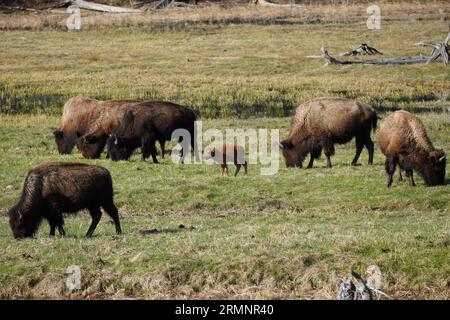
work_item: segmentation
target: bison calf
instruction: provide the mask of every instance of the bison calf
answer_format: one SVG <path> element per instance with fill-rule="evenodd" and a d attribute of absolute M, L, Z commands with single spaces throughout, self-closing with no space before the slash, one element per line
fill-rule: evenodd
<path fill-rule="evenodd" d="M 426 130 L 422 122 L 416 117 L 410 113 L 405 111 L 396 111 L 388 116 L 382 121 L 378 135 L 378 142 L 381 150 L 386 157 L 385 167 L 388 175 L 387 182 L 387 187 L 391 186 L 396 166 L 400 167 L 399 174 L 401 179 L 401 170 L 405 170 L 411 186 L 415 186 L 413 175 L 413 170 L 416 170 L 423 178 L 427 186 L 445 184 L 446 155 L 443 150 L 434 148 L 430 140 L 427 135 Z"/>
<path fill-rule="evenodd" d="M 113 194 L 112 179 L 108 170 L 98 166 L 74 163 L 45 163 L 30 170 L 25 180 L 20 200 L 14 207 L 9 210 L 10 225 L 15 238 L 32 237 L 37 230 L 43 218 L 47 220 L 50 226 L 50 236 L 54 236 L 56 227 L 61 235 L 65 234 L 63 227 L 63 213 L 73 213 L 87 208 L 92 218 L 92 222 L 85 237 L 91 237 L 102 215 L 101 206 L 114 222 L 117 234 L 121 233 L 118 211 L 113 202 Z"/>
<path fill-rule="evenodd" d="M 245 166 L 244 167 L 245 174 L 247 174 L 247 162 L 245 159 L 245 151 L 243 147 L 238 145 L 232 144 L 224 144 L 221 146 L 213 147 L 209 147 L 204 150 L 204 156 L 205 160 L 213 159 L 220 164 L 220 172 L 222 177 L 225 172 L 228 176 L 228 167 L 227 162 L 232 162 L 236 165 L 235 177 L 239 173 L 241 166 Z"/>
<path fill-rule="evenodd" d="M 323 149 L 327 160 L 327 167 L 331 167 L 331 156 L 335 153 L 334 143 L 345 144 L 355 136 L 356 148 L 356 153 L 351 164 L 355 166 L 364 147 L 368 148 L 369 156 L 368 164 L 372 164 L 373 160 L 374 146 L 370 136 L 370 131 L 376 129 L 377 119 L 376 112 L 369 106 L 363 103 L 357 101 L 339 98 L 318 98 L 307 102 L 297 107 L 291 121 L 291 126 L 289 136 L 281 142 L 282 153 L 287 167 L 301 167 L 304 160 L 308 153 L 310 153 L 310 161 L 307 168 L 311 168 L 315 159 L 319 158 Z"/>

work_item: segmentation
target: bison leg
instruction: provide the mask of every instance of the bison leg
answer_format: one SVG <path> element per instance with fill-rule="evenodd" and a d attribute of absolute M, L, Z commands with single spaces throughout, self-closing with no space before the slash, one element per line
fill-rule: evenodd
<path fill-rule="evenodd" d="M 164 159 L 165 155 L 165 140 L 159 140 L 159 142 L 161 150 L 161 158 Z"/>
<path fill-rule="evenodd" d="M 56 226 L 54 223 L 50 223 L 50 230 L 49 237 L 53 237 L 55 236 L 55 232 Z"/>
<path fill-rule="evenodd" d="M 57 196 L 50 196 L 49 211 L 50 214 L 47 218 L 50 226 L 50 232 L 49 236 L 51 237 L 55 236 L 55 229 L 58 228 L 58 231 L 61 236 L 66 234 L 65 233 L 63 228 L 64 222 L 64 221 L 62 213 L 62 209 L 59 204 L 61 203 L 61 199 Z"/>
<path fill-rule="evenodd" d="M 307 167 L 308 169 L 313 167 L 314 159 L 313 153 L 311 153 L 310 158 L 310 160 Z"/>
<path fill-rule="evenodd" d="M 354 157 L 351 163 L 352 166 L 354 166 L 356 165 L 360 155 L 364 147 L 364 144 L 361 138 L 362 137 L 357 136 L 355 139 L 356 148 L 356 152 Z"/>
<path fill-rule="evenodd" d="M 366 141 L 365 144 L 366 147 L 368 151 L 369 155 L 368 164 L 371 165 L 373 164 L 374 150 L 374 144 L 371 138 L 370 137 L 370 133 L 369 136 Z"/>
<path fill-rule="evenodd" d="M 236 177 L 240 170 L 241 166 L 241 164 L 236 164 L 236 168 L 234 176 Z"/>
<path fill-rule="evenodd" d="M 92 221 L 90 226 L 86 234 L 87 239 L 88 238 L 92 237 L 92 235 L 96 228 L 100 220 L 102 213 L 99 207 L 93 207 L 88 209 L 92 218 Z"/>
<path fill-rule="evenodd" d="M 335 151 L 334 146 L 332 143 L 327 143 L 326 145 L 325 143 L 323 150 L 324 148 L 324 153 L 326 157 L 327 163 L 327 167 L 330 168 L 332 167 L 331 158 Z"/>
<path fill-rule="evenodd" d="M 395 173 L 396 162 L 395 158 L 391 157 L 387 157 L 385 163 L 385 168 L 388 175 L 387 180 L 387 187 L 389 187 L 392 185 L 393 177 L 394 171 Z"/>
<path fill-rule="evenodd" d="M 112 203 L 107 204 L 104 206 L 102 206 L 106 213 L 111 217 L 114 222 L 116 231 L 116 234 L 121 234 L 122 232 L 119 219 L 118 210 L 116 206 L 111 202 Z"/>
<path fill-rule="evenodd" d="M 406 174 L 408 178 L 410 186 L 416 186 L 416 185 L 413 178 L 413 171 L 412 169 L 408 169 L 407 171 L 406 169 Z"/>
<path fill-rule="evenodd" d="M 157 153 L 155 143 L 155 141 L 153 141 L 151 147 L 150 151 L 152 158 L 152 159 L 154 163 L 158 163 L 157 157 Z"/>
<path fill-rule="evenodd" d="M 397 167 L 398 177 L 398 181 L 401 182 L 403 181 L 402 173 L 400 165 L 398 163 Z"/>
<path fill-rule="evenodd" d="M 65 230 L 64 230 L 62 225 L 59 225 L 58 227 L 58 231 L 60 235 L 61 236 L 65 236 Z"/>
<path fill-rule="evenodd" d="M 245 161 L 243 165 L 244 167 L 245 176 L 247 173 L 247 161 Z"/>

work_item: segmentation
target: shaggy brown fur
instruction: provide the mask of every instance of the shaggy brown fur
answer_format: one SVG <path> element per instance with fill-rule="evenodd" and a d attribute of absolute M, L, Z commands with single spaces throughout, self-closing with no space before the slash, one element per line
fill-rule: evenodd
<path fill-rule="evenodd" d="M 242 146 L 234 144 L 225 144 L 215 147 L 209 147 L 204 150 L 204 160 L 213 159 L 220 164 L 220 173 L 222 177 L 225 172 L 228 176 L 228 167 L 227 162 L 233 162 L 237 168 L 234 174 L 235 177 L 239 173 L 241 166 L 245 166 L 244 167 L 245 174 L 247 174 L 247 162 L 245 159 L 245 150 Z"/>
<path fill-rule="evenodd" d="M 302 163 L 309 152 L 311 156 L 308 168 L 311 168 L 315 159 L 319 158 L 323 148 L 327 161 L 327 166 L 331 167 L 331 156 L 335 153 L 334 143 L 342 144 L 348 142 L 354 137 L 356 138 L 356 153 L 351 165 L 356 165 L 356 164 L 364 146 L 368 149 L 369 155 L 369 164 L 372 164 L 373 160 L 374 145 L 370 136 L 370 130 L 375 130 L 377 122 L 377 116 L 375 111 L 368 105 L 357 101 L 340 98 L 317 98 L 302 104 L 297 107 L 291 121 L 291 127 L 289 135 L 286 139 L 281 142 L 281 146 L 286 165 L 288 167 L 302 166 Z"/>
<path fill-rule="evenodd" d="M 50 229 L 50 236 L 54 236 L 56 227 L 61 235 L 65 234 L 63 227 L 63 213 L 73 213 L 87 208 L 92 218 L 92 222 L 85 237 L 91 237 L 102 215 L 101 206 L 114 221 L 117 235 L 121 233 L 118 211 L 113 202 L 113 196 L 112 179 L 107 169 L 97 166 L 74 163 L 61 163 L 57 162 L 42 164 L 30 170 L 25 180 L 20 200 L 14 207 L 9 210 L 10 224 L 15 239 L 33 236 L 43 218 L 49 221 Z"/>
<path fill-rule="evenodd" d="M 381 150 L 386 157 L 385 167 L 388 175 L 387 182 L 387 187 L 391 186 L 395 169 L 397 165 L 406 172 L 410 185 L 414 186 L 413 170 L 416 170 L 423 178 L 427 185 L 445 184 L 446 155 L 443 150 L 434 148 L 427 134 L 423 123 L 416 117 L 410 113 L 405 111 L 396 111 L 385 118 L 382 122 L 377 136 L 379 145 Z M 399 168 L 399 175 L 401 180 L 401 172 Z"/>
<path fill-rule="evenodd" d="M 142 151 L 142 160 L 145 160 L 150 154 L 156 164 L 157 163 L 155 141 L 163 142 L 171 139 L 172 133 L 177 129 L 186 129 L 189 133 L 191 137 L 189 142 L 193 151 L 195 146 L 194 142 L 195 138 L 195 132 L 194 132 L 196 116 L 193 110 L 186 107 L 171 103 L 165 102 L 143 102 L 130 107 L 125 114 L 118 129 L 114 132 L 108 140 L 108 153 L 114 161 L 128 159 L 136 148 L 141 147 Z M 181 157 L 182 161 L 184 157 L 182 153 Z M 88 140 L 92 138 L 87 137 Z"/>
<path fill-rule="evenodd" d="M 54 131 L 55 140 L 58 150 L 62 154 L 70 154 L 76 144 L 85 157 L 90 158 L 99 157 L 104 145 L 100 148 L 86 147 L 77 139 L 82 135 L 89 132 L 97 130 L 103 126 L 105 114 L 118 114 L 119 119 L 123 116 L 124 112 L 114 111 L 128 105 L 140 102 L 136 100 L 118 100 L 102 101 L 81 97 L 75 97 L 68 100 L 63 107 L 63 114 L 61 120 L 60 127 Z M 109 122 L 109 126 L 118 126 L 119 120 L 115 122 Z M 98 151 L 100 149 L 100 153 Z"/>

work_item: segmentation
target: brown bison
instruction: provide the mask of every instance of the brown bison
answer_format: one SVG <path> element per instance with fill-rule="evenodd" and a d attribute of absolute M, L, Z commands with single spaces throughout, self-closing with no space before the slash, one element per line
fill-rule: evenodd
<path fill-rule="evenodd" d="M 287 167 L 301 167 L 304 160 L 309 152 L 310 154 L 310 161 L 307 168 L 311 168 L 315 159 L 319 158 L 323 148 L 327 161 L 327 167 L 332 167 L 330 157 L 335 153 L 334 143 L 342 144 L 348 142 L 354 137 L 356 138 L 356 153 L 351 164 L 355 166 L 364 146 L 368 149 L 369 155 L 368 163 L 372 165 L 373 161 L 374 145 L 370 136 L 370 131 L 376 129 L 377 119 L 376 112 L 368 105 L 357 101 L 340 98 L 332 98 L 317 98 L 302 104 L 297 107 L 292 118 L 289 136 L 281 142 L 282 153 Z"/>
<path fill-rule="evenodd" d="M 73 213 L 87 208 L 92 218 L 92 222 L 85 237 L 91 237 L 102 215 L 101 206 L 114 221 L 117 235 L 121 233 L 118 211 L 113 202 L 113 193 L 112 180 L 108 170 L 98 166 L 75 163 L 55 163 L 42 164 L 30 170 L 25 180 L 20 200 L 14 207 L 9 210 L 10 225 L 15 238 L 32 237 L 37 230 L 43 218 L 47 220 L 50 226 L 50 236 L 54 236 L 56 227 L 61 235 L 65 234 L 63 227 L 63 213 Z"/>
<path fill-rule="evenodd" d="M 118 100 L 102 101 L 80 97 L 75 97 L 68 100 L 63 107 L 63 113 L 59 128 L 53 132 L 59 153 L 62 154 L 70 154 L 76 144 L 82 153 L 88 155 L 99 156 L 104 146 L 100 149 L 100 153 L 96 152 L 92 146 L 84 148 L 83 144 L 79 142 L 79 137 L 91 131 L 95 130 L 102 125 L 105 114 L 112 112 L 114 114 L 116 109 L 120 109 L 127 105 L 133 104 L 140 101 L 134 100 Z M 117 112 L 121 118 L 124 113 Z M 115 125 L 113 123 L 109 125 Z"/>
<path fill-rule="evenodd" d="M 247 174 L 247 162 L 245 159 L 245 150 L 242 146 L 234 144 L 224 144 L 220 146 L 209 147 L 204 150 L 204 160 L 213 159 L 220 164 L 220 173 L 222 177 L 225 172 L 228 176 L 228 167 L 227 162 L 232 162 L 235 164 L 236 168 L 234 175 L 236 177 L 240 170 L 241 166 L 245 166 L 244 167 L 245 174 Z"/>
<path fill-rule="evenodd" d="M 401 181 L 401 170 L 405 170 L 411 186 L 415 186 L 413 175 L 413 170 L 416 170 L 423 178 L 427 186 L 445 184 L 446 155 L 443 150 L 434 148 L 430 140 L 427 135 L 426 130 L 422 122 L 416 117 L 410 113 L 405 111 L 396 111 L 385 118 L 382 122 L 377 136 L 379 145 L 381 150 L 386 157 L 385 166 L 388 175 L 387 182 L 388 187 L 392 185 L 393 176 L 396 166 L 399 166 L 399 177 Z"/>
<path fill-rule="evenodd" d="M 107 148 L 109 156 L 115 161 L 128 159 L 132 154 L 135 149 L 140 147 L 142 151 L 142 160 L 145 160 L 151 154 L 153 162 L 157 163 L 155 141 L 165 142 L 171 140 L 172 134 L 176 129 L 184 129 L 189 132 L 191 139 L 189 142 L 194 152 L 195 145 L 195 134 L 194 130 L 195 126 L 196 116 L 193 110 L 183 106 L 167 102 L 143 102 L 130 107 L 125 114 L 119 127 L 108 139 Z M 86 138 L 87 141 L 97 140 L 91 136 Z M 195 151 L 196 158 L 198 156 L 197 151 Z"/>

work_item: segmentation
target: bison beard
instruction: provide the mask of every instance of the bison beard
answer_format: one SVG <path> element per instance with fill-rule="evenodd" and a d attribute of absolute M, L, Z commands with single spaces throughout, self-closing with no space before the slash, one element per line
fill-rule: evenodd
<path fill-rule="evenodd" d="M 105 168 L 90 165 L 71 163 L 50 163 L 41 165 L 30 170 L 25 181 L 20 200 L 8 213 L 10 218 L 10 225 L 15 238 L 32 237 L 37 230 L 42 219 L 46 219 L 50 226 L 50 236 L 54 236 L 56 227 L 61 235 L 65 234 L 63 227 L 63 213 L 73 213 L 87 208 L 92 218 L 92 222 L 85 237 L 91 237 L 102 215 L 101 208 L 111 217 L 115 224 L 117 234 L 121 233 L 118 211 L 113 202 L 112 178 Z"/>

